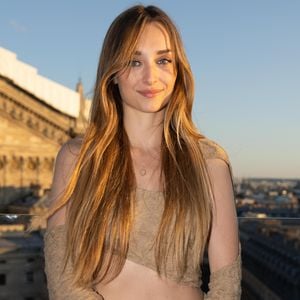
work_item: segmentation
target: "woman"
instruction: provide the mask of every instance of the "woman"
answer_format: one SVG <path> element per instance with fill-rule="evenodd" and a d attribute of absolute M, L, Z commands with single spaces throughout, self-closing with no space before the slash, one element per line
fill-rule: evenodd
<path fill-rule="evenodd" d="M 190 118 L 194 94 L 192 74 L 178 32 L 169 17 L 156 6 L 135 6 L 125 11 L 116 18 L 110 27 L 104 41 L 100 58 L 89 125 L 83 137 L 71 140 L 62 147 L 57 157 L 50 198 L 51 204 L 45 240 L 46 270 L 50 299 L 100 299 L 113 300 L 120 299 L 161 300 L 240 299 L 240 252 L 230 164 L 224 149 L 198 133 Z M 200 288 L 200 265 L 207 245 L 211 276 L 209 293 L 204 295 Z"/>

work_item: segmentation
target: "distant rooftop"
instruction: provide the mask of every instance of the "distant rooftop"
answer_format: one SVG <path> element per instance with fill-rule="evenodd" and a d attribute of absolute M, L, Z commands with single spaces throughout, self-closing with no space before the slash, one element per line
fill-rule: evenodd
<path fill-rule="evenodd" d="M 76 118 L 79 116 L 80 104 L 80 97 L 79 93 L 60 84 L 38 74 L 37 69 L 17 59 L 17 55 L 15 53 L 0 47 L 0 75 L 10 79 L 18 86 L 24 89 L 54 108 L 68 115 Z"/>

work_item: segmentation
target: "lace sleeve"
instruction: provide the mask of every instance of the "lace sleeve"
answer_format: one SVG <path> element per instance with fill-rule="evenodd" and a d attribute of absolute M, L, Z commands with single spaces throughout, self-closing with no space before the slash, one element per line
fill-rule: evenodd
<path fill-rule="evenodd" d="M 241 271 L 241 247 L 239 243 L 239 253 L 237 258 L 232 264 L 225 266 L 218 270 L 214 272 L 210 275 L 209 292 L 204 296 L 204 300 L 241 300 L 241 276 L 242 278 Z"/>
<path fill-rule="evenodd" d="M 209 242 L 209 246 L 211 255 L 210 260 L 210 264 L 214 265 L 214 271 L 210 274 L 209 291 L 204 298 L 206 300 L 237 300 L 241 298 L 241 247 L 238 235 L 238 223 L 236 213 L 234 194 L 233 174 L 231 164 L 226 150 L 217 143 L 211 140 L 205 138 L 200 140 L 200 144 L 204 157 L 206 161 L 213 188 L 214 197 L 213 208 L 213 217 L 211 233 Z M 225 168 L 223 163 L 220 163 L 220 160 L 226 163 L 228 168 Z M 223 262 L 220 262 L 220 252 L 222 257 Z M 224 265 L 217 269 L 216 265 Z M 236 256 L 231 256 L 234 250 Z"/>
<path fill-rule="evenodd" d="M 47 283 L 49 295 L 49 300 L 97 300 L 101 299 L 96 293 L 89 289 L 84 289 L 74 286 L 72 279 L 72 268 L 68 262 L 66 269 L 63 273 L 65 245 L 65 229 L 63 225 L 59 225 L 45 232 L 44 239 L 45 272 L 47 279 Z"/>
<path fill-rule="evenodd" d="M 234 188 L 233 179 L 233 172 L 232 168 L 227 152 L 224 148 L 214 141 L 207 138 L 202 138 L 199 143 L 202 150 L 203 155 L 206 161 L 208 159 L 213 159 L 217 158 L 223 160 L 227 165 L 229 169 L 232 185 L 233 189 Z"/>

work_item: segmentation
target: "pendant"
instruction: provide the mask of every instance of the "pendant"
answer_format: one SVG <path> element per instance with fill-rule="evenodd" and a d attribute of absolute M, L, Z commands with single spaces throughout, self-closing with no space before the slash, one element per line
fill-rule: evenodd
<path fill-rule="evenodd" d="M 140 174 L 141 176 L 145 176 L 146 174 L 146 168 L 145 170 L 144 168 L 140 170 Z"/>

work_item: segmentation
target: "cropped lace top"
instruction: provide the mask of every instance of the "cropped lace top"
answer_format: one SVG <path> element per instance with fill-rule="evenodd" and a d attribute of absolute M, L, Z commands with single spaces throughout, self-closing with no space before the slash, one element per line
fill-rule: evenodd
<path fill-rule="evenodd" d="M 154 251 L 154 245 L 155 235 L 159 226 L 164 204 L 164 199 L 163 192 L 157 192 L 145 190 L 138 188 L 136 191 L 135 218 L 132 231 L 130 237 L 128 254 L 127 259 L 156 271 Z M 62 266 L 60 265 L 63 257 L 65 247 L 64 242 L 65 230 L 64 225 L 61 225 L 46 231 L 44 238 L 45 242 L 45 254 L 46 262 L 45 269 L 47 276 L 50 299 L 59 299 L 54 295 L 59 295 L 63 300 L 62 294 L 67 295 L 68 290 L 68 297 L 74 293 L 82 294 L 82 298 L 78 296 L 66 299 L 99 299 L 92 290 L 79 290 L 74 287 L 70 288 L 72 274 L 70 265 L 62 276 Z M 228 298 L 224 297 L 226 290 L 233 291 L 235 286 L 238 294 L 240 294 L 241 266 L 241 249 L 239 249 L 239 254 L 235 261 L 229 266 L 224 267 L 211 275 L 210 286 L 210 293 L 205 296 L 208 299 L 238 299 L 231 296 Z M 223 148 L 211 140 L 203 139 L 200 144 L 205 159 L 214 158 L 219 158 L 223 160 L 227 163 L 232 176 L 231 166 L 227 155 Z M 183 284 L 199 288 L 201 284 L 201 277 L 198 266 L 188 265 L 184 276 L 179 282 Z M 166 277 L 172 280 L 177 280 L 175 267 L 170 258 L 167 262 Z M 216 288 L 214 293 L 214 286 L 222 291 L 220 298 L 217 297 Z M 66 286 L 65 282 L 69 282 L 69 286 Z M 220 282 L 220 276 L 224 278 Z M 61 287 L 58 293 L 58 287 Z M 190 251 L 194 251 L 191 247 Z"/>

